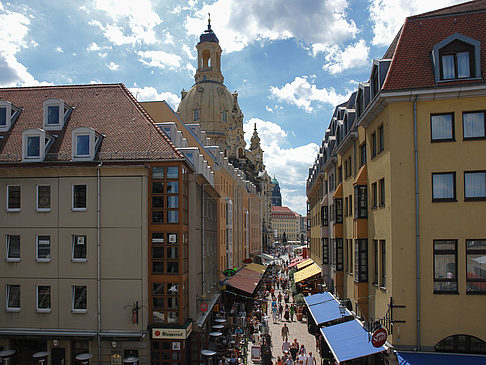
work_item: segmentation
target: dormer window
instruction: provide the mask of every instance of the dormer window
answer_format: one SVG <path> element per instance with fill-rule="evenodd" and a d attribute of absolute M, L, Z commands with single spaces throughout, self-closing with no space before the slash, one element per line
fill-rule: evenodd
<path fill-rule="evenodd" d="M 41 129 L 27 129 L 22 134 L 22 160 L 25 162 L 39 162 L 44 161 L 46 153 L 49 148 L 54 140 L 54 138 Z"/>
<path fill-rule="evenodd" d="M 96 132 L 94 129 L 87 127 L 78 127 L 73 130 L 72 135 L 72 160 L 85 161 L 92 161 L 99 147 L 102 138 L 101 134 Z"/>
<path fill-rule="evenodd" d="M 68 119 L 73 109 L 63 101 L 58 99 L 49 99 L 44 101 L 43 108 L 43 113 L 44 129 L 49 130 L 61 130 L 64 126 L 65 121 Z"/>
<path fill-rule="evenodd" d="M 14 123 L 18 117 L 20 113 L 20 108 L 16 107 L 8 101 L 0 100 L 0 132 L 7 132 Z"/>
<path fill-rule="evenodd" d="M 433 50 L 433 56 L 435 76 L 436 81 L 446 81 L 460 79 L 464 79 L 480 77 L 480 60 L 479 56 L 480 46 L 480 42 L 458 33 L 457 32 L 436 45 Z"/>

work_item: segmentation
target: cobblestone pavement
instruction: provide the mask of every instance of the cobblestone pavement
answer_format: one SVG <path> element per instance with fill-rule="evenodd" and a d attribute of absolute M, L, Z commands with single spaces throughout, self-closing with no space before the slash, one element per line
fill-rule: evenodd
<path fill-rule="evenodd" d="M 275 323 L 273 323 L 271 313 L 271 308 L 268 311 L 269 316 L 268 320 L 272 343 L 272 364 L 274 364 L 278 356 L 282 357 L 283 353 L 282 348 L 283 338 L 282 340 L 281 330 L 285 322 L 289 330 L 289 341 L 291 344 L 295 338 L 300 345 L 303 344 L 307 352 L 311 351 L 316 359 L 317 364 L 321 364 L 321 359 L 319 354 L 316 349 L 316 343 L 315 336 L 310 334 L 307 329 L 307 320 L 304 316 L 302 321 L 297 321 L 295 314 L 292 322 L 285 320 L 283 317 Z M 251 360 L 251 347 L 253 344 L 249 341 L 248 364 L 254 364 Z M 274 294 L 278 296 L 278 294 L 281 290 L 276 289 Z M 255 364 L 261 364 L 259 362 Z"/>

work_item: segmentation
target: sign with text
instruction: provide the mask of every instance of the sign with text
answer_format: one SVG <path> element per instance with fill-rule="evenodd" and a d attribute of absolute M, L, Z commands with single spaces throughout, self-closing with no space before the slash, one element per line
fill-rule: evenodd
<path fill-rule="evenodd" d="M 375 347 L 380 347 L 384 345 L 386 341 L 387 337 L 387 331 L 383 328 L 379 328 L 381 329 L 377 329 L 373 334 L 371 338 L 372 345 Z"/>
<path fill-rule="evenodd" d="M 192 331 L 192 323 L 186 328 L 153 328 L 152 331 L 152 338 L 155 339 L 187 339 Z"/>

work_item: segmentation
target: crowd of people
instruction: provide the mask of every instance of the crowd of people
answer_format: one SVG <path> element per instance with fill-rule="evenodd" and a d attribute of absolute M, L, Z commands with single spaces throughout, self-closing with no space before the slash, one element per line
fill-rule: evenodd
<path fill-rule="evenodd" d="M 253 300 L 245 302 L 247 308 L 249 308 L 248 313 L 244 312 L 242 303 L 233 303 L 229 313 L 230 323 L 235 329 L 228 332 L 221 342 L 224 348 L 223 354 L 217 365 L 237 365 L 247 363 L 247 354 L 242 349 L 248 347 L 248 341 L 254 346 L 260 347 L 262 365 L 317 365 L 316 358 L 312 351 L 307 351 L 304 344 L 299 344 L 296 337 L 290 343 L 291 333 L 287 323 L 292 323 L 297 312 L 297 308 L 290 291 L 291 283 L 289 275 L 289 269 L 290 261 L 293 255 L 289 254 L 289 260 L 281 259 L 278 264 L 271 264 L 267 270 L 265 283 L 256 294 Z M 281 330 L 282 340 L 281 346 L 273 344 L 268 322 L 270 315 L 274 324 L 282 324 Z M 289 252 L 274 253 L 278 257 Z M 274 342 L 279 341 L 275 337 Z M 272 355 L 272 348 L 275 355 Z"/>

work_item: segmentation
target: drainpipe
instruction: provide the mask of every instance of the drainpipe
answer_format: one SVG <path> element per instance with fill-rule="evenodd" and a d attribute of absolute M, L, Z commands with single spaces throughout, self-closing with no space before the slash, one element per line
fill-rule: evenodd
<path fill-rule="evenodd" d="M 204 192 L 204 183 L 202 183 L 201 186 L 202 201 L 201 210 L 201 247 L 202 251 L 201 258 L 201 266 L 202 264 L 201 271 L 202 277 L 201 286 L 201 295 L 203 296 L 205 292 L 205 287 L 204 289 L 205 281 L 205 269 L 204 265 L 205 259 L 204 261 L 205 251 L 205 246 L 204 231 L 205 227 L 204 222 L 205 217 Z"/>
<path fill-rule="evenodd" d="M 101 286 L 100 269 L 101 265 L 100 254 L 100 214 L 101 210 L 100 203 L 100 168 L 102 165 L 101 161 L 97 169 L 97 332 L 98 354 L 98 364 L 101 365 L 102 364 L 101 359 Z"/>
<path fill-rule="evenodd" d="M 421 346 L 420 335 L 420 244 L 419 221 L 419 187 L 418 164 L 418 154 L 417 131 L 417 97 L 416 95 L 413 104 L 414 140 L 414 150 L 415 184 L 415 194 L 416 228 L 416 300 L 417 322 L 417 351 L 420 351 Z"/>

